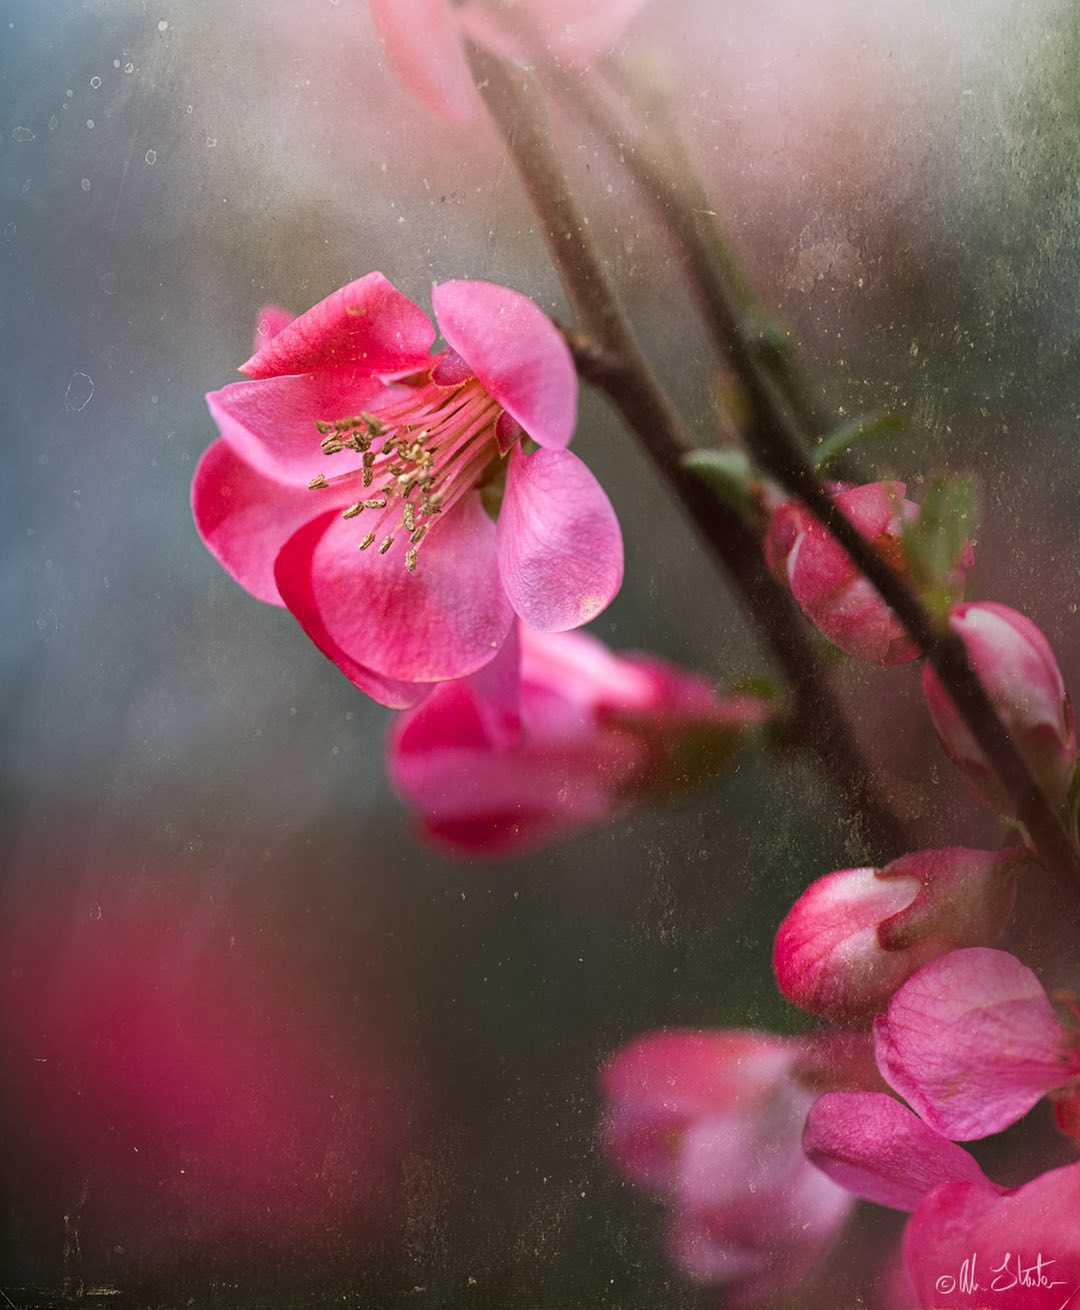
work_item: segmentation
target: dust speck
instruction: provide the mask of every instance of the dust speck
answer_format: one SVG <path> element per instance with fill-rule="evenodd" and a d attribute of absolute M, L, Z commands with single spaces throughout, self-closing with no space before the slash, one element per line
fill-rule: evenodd
<path fill-rule="evenodd" d="M 124 65 L 124 70 L 125 74 L 132 74 L 134 71 L 134 64 L 131 62 L 129 62 Z"/>
<path fill-rule="evenodd" d="M 167 31 L 169 27 L 168 20 L 162 19 L 157 22 L 157 29 L 159 33 L 163 33 Z"/>
<path fill-rule="evenodd" d="M 48 127 L 50 131 L 54 131 L 58 125 L 58 118 L 53 114 L 48 121 Z"/>
<path fill-rule="evenodd" d="M 92 119 L 87 119 L 86 122 L 86 127 L 91 130 L 93 130 L 95 126 L 95 121 Z"/>
<path fill-rule="evenodd" d="M 81 179 L 81 189 L 85 192 L 90 192 L 92 184 L 89 178 L 85 177 Z"/>
<path fill-rule="evenodd" d="M 157 160 L 157 153 L 155 149 L 151 148 L 146 151 L 144 156 L 146 164 L 152 166 L 156 164 Z"/>
<path fill-rule="evenodd" d="M 113 65 L 114 69 L 121 69 L 121 61 L 118 59 L 113 59 Z"/>
<path fill-rule="evenodd" d="M 65 393 L 65 409 L 71 412 L 80 412 L 85 409 L 92 399 L 95 390 L 93 381 L 88 375 L 82 372 L 75 372 L 69 381 Z"/>
<path fill-rule="evenodd" d="M 25 126 L 17 126 L 12 131 L 12 139 L 21 142 L 29 142 L 34 140 L 36 135 L 31 129 Z"/>
<path fill-rule="evenodd" d="M 9 242 L 13 240 L 16 233 L 16 223 L 12 220 L 4 227 L 4 234 L 5 240 Z"/>
<path fill-rule="evenodd" d="M 97 75 L 90 78 L 89 84 L 91 88 L 97 90 L 102 86 L 102 78 Z"/>
<path fill-rule="evenodd" d="M 108 295 L 115 295 L 118 289 L 117 278 L 115 272 L 110 271 L 103 274 L 99 280 L 98 285 L 103 292 Z"/>
<path fill-rule="evenodd" d="M 216 147 L 218 142 L 216 137 L 212 137 L 208 136 L 206 139 L 206 146 L 210 148 Z"/>

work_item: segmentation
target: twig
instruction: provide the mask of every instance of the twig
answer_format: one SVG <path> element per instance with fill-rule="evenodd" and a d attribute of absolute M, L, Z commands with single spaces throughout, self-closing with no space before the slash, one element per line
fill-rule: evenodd
<path fill-rule="evenodd" d="M 757 537 L 736 513 L 717 499 L 681 462 L 693 447 L 639 349 L 572 196 L 549 130 L 544 97 L 532 73 L 480 48 L 470 46 L 469 57 L 478 86 L 511 154 L 543 226 L 544 234 L 578 322 L 590 338 L 585 372 L 605 393 L 642 444 L 738 592 L 746 610 L 774 654 L 792 689 L 794 708 L 793 736 L 799 744 L 814 751 L 845 801 L 867 826 L 868 840 L 881 849 L 908 849 L 906 831 L 879 793 L 822 672 L 796 609 L 765 569 Z"/>

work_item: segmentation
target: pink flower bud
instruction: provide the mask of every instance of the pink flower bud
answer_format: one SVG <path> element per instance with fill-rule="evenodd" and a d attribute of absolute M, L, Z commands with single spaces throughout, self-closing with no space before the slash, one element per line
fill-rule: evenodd
<path fill-rule="evenodd" d="M 984 945 L 996 940 L 1008 922 L 1015 899 L 1016 875 L 1027 856 L 1019 848 L 990 852 L 954 847 L 910 853 L 881 869 L 861 868 L 839 870 L 816 880 L 799 898 L 779 928 L 774 947 L 774 967 L 781 993 L 792 1003 L 812 1013 L 835 1019 L 864 1018 L 882 1009 L 897 988 L 927 961 L 961 946 Z"/>
<path fill-rule="evenodd" d="M 915 658 L 919 652 L 894 614 L 823 525 L 796 502 L 786 501 L 774 511 L 764 541 L 765 558 L 773 574 L 786 578 L 793 595 L 811 622 L 835 645 L 848 654 L 882 664 L 895 664 Z M 918 518 L 919 506 L 905 498 L 905 484 L 891 481 L 848 487 L 838 484 L 833 494 L 836 505 L 856 528 L 894 567 L 904 572 L 903 528 Z M 955 592 L 962 587 L 964 575 L 973 561 L 970 547 L 965 545 L 948 582 Z"/>
<path fill-rule="evenodd" d="M 1041 631 L 1027 617 L 1004 605 L 986 602 L 957 605 L 950 613 L 949 625 L 964 641 L 971 664 L 1006 726 L 1052 804 L 1058 804 L 1065 798 L 1078 748 L 1069 698 L 1052 649 Z M 1013 805 L 932 668 L 926 664 L 922 676 L 923 694 L 944 750 L 984 801 L 1001 813 L 1012 813 Z"/>

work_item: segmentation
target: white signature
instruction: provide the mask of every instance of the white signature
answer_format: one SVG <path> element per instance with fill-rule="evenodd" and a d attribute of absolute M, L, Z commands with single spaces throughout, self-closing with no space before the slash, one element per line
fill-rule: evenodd
<path fill-rule="evenodd" d="M 1057 1261 L 1045 1258 L 1040 1251 L 1033 1261 L 1028 1262 L 1020 1253 L 1006 1252 L 999 1265 L 989 1267 L 985 1275 L 991 1279 L 988 1283 L 979 1281 L 978 1258 L 974 1252 L 963 1261 L 957 1274 L 943 1274 L 936 1280 L 935 1289 L 940 1295 L 949 1295 L 955 1292 L 966 1294 L 981 1292 L 998 1293 L 1020 1289 L 1048 1289 L 1067 1286 L 1067 1280 L 1054 1277 L 1051 1268 Z M 1065 1310 L 1080 1288 L 1078 1283 L 1059 1305 L 1058 1310 Z"/>

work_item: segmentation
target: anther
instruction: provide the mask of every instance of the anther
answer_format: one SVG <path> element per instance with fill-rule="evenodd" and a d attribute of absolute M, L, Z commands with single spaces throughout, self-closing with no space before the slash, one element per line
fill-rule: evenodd
<path fill-rule="evenodd" d="M 387 498 L 372 498 L 363 502 L 364 508 L 377 509 L 381 509 L 386 507 L 387 503 Z"/>
<path fill-rule="evenodd" d="M 361 541 L 358 548 L 362 551 L 370 547 L 375 541 L 375 532 L 369 532 Z"/>
<path fill-rule="evenodd" d="M 350 506 L 342 512 L 342 519 L 350 519 L 359 515 L 365 507 L 363 502 L 359 502 Z"/>
<path fill-rule="evenodd" d="M 418 550 L 413 547 L 406 551 L 405 560 L 405 564 L 407 569 L 410 573 L 415 572 L 417 565 Z"/>
<path fill-rule="evenodd" d="M 411 533 L 415 528 L 415 509 L 411 501 L 406 501 L 403 508 L 403 519 L 405 528 Z"/>
<path fill-rule="evenodd" d="M 329 422 L 316 420 L 314 425 L 317 431 L 321 434 L 328 434 L 334 432 L 334 424 Z"/>
<path fill-rule="evenodd" d="M 374 414 L 366 411 L 360 415 L 362 420 L 366 425 L 371 436 L 381 436 L 386 430 L 384 425 L 380 419 Z"/>
<path fill-rule="evenodd" d="M 382 541 L 379 546 L 379 552 L 381 555 L 385 555 L 393 544 L 394 538 L 393 534 L 389 533 Z"/>
<path fill-rule="evenodd" d="M 422 542 L 428 531 L 428 525 L 424 524 L 413 529 L 410 536 L 410 541 L 412 545 L 417 546 Z"/>
<path fill-rule="evenodd" d="M 321 443 L 321 450 L 326 455 L 330 455 L 338 453 L 344 448 L 343 444 L 336 436 L 326 436 Z"/>
<path fill-rule="evenodd" d="M 308 489 L 320 489 L 325 488 L 329 485 L 325 476 L 321 474 L 313 478 L 308 484 Z"/>

